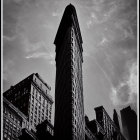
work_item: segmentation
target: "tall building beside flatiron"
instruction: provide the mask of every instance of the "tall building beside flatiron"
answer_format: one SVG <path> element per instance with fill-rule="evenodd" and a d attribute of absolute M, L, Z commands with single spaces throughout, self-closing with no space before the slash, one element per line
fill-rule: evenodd
<path fill-rule="evenodd" d="M 84 112 L 83 90 L 82 71 L 83 56 L 82 39 L 80 30 L 77 16 L 76 11 L 73 5 L 69 4 L 66 8 L 64 12 L 63 16 L 58 29 L 54 43 L 56 46 L 56 75 L 55 96 L 55 124 L 54 131 L 55 137 L 62 139 L 73 140 L 84 140 L 85 138 L 85 133 Z"/>
<path fill-rule="evenodd" d="M 11 86 L 11 88 L 5 92 L 4 92 L 3 96 L 21 112 L 26 116 L 29 123 L 28 129 L 33 131 L 36 132 L 36 126 L 46 120 L 46 119 L 51 123 L 52 110 L 52 106 L 53 102 L 52 98 L 50 94 L 51 87 L 42 79 L 38 73 L 34 73 L 29 76 L 14 86 Z"/>

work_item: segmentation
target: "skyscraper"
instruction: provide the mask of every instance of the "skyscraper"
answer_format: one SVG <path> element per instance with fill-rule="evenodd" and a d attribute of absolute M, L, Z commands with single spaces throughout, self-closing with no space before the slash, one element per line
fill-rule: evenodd
<path fill-rule="evenodd" d="M 125 108 L 120 111 L 121 115 L 122 122 L 122 126 L 124 135 L 129 139 L 127 140 L 137 140 L 137 116 L 134 110 L 132 110 L 130 106 L 129 106 Z"/>
<path fill-rule="evenodd" d="M 13 86 L 3 94 L 5 98 L 21 111 L 27 118 L 29 122 L 29 130 L 37 131 L 36 130 L 35 126 L 47 119 L 50 123 L 51 121 L 52 106 L 53 102 L 51 95 L 50 97 L 50 92 L 51 88 L 48 84 L 44 82 L 42 78 L 40 77 L 38 73 L 34 73 L 29 76 L 14 86 Z"/>
<path fill-rule="evenodd" d="M 83 50 L 82 45 L 82 39 L 78 21 L 76 11 L 74 6 L 70 4 L 66 8 L 57 32 L 56 37 L 54 43 L 56 46 L 56 76 L 55 97 L 55 123 L 54 134 L 57 139 L 78 140 L 84 140 L 85 138 L 85 131 L 84 110 L 83 91 L 82 70 L 82 66 L 83 58 L 82 54 Z"/>

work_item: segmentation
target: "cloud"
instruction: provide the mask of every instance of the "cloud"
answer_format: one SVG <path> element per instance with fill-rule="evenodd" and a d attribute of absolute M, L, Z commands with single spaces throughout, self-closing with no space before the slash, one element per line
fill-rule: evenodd
<path fill-rule="evenodd" d="M 100 43 L 98 44 L 102 46 L 103 46 L 108 42 L 110 41 L 105 37 L 103 37 Z"/>
<path fill-rule="evenodd" d="M 7 81 L 12 78 L 10 77 L 12 73 L 12 68 L 13 70 L 15 63 L 14 65 L 14 61 L 11 60 L 7 60 L 3 65 L 3 80 Z"/>
<path fill-rule="evenodd" d="M 46 45 L 44 41 L 43 41 L 32 43 L 27 39 L 29 38 L 23 37 L 22 36 L 22 41 L 21 39 L 22 45 L 26 53 L 29 53 L 37 51 L 41 51 L 41 50 L 45 51 L 46 49 Z"/>
<path fill-rule="evenodd" d="M 49 61 L 50 64 L 54 65 L 55 63 L 55 54 L 53 53 L 37 52 L 31 54 L 25 57 L 28 59 L 36 59 L 41 58 Z"/>
<path fill-rule="evenodd" d="M 55 12 L 53 12 L 52 15 L 54 17 L 60 17 L 61 15 L 61 13 Z"/>
<path fill-rule="evenodd" d="M 90 20 L 86 22 L 87 27 L 90 28 L 92 24 L 92 21 Z"/>
<path fill-rule="evenodd" d="M 3 38 L 4 41 L 10 41 L 10 42 L 15 40 L 17 36 L 16 35 L 11 37 L 4 35 Z"/>
<path fill-rule="evenodd" d="M 126 79 L 116 87 L 112 87 L 112 89 L 111 96 L 110 96 L 112 101 L 114 105 L 119 106 L 134 104 L 138 103 L 137 102 L 136 98 L 138 93 L 137 90 L 137 65 L 135 61 L 134 63 L 132 63 L 130 68 L 129 70 L 129 74 L 127 78 L 128 79 Z"/>
<path fill-rule="evenodd" d="M 130 24 L 128 20 L 125 20 L 121 19 L 120 21 L 115 23 L 116 30 L 117 29 L 118 29 L 124 34 L 123 37 L 124 35 L 123 39 L 130 38 L 131 39 L 135 39 L 135 38 L 132 27 L 131 28 Z"/>

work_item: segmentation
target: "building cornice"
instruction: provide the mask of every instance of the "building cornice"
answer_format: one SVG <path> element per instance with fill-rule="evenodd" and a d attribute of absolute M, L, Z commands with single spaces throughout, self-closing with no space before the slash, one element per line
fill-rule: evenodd
<path fill-rule="evenodd" d="M 46 86 L 47 86 L 48 89 L 51 90 L 51 86 L 50 86 L 45 82 L 44 81 L 38 73 L 35 73 L 35 74 L 40 81 Z"/>
<path fill-rule="evenodd" d="M 40 87 L 37 83 L 32 80 L 32 84 L 41 92 L 39 93 L 43 93 L 41 94 L 46 98 L 53 104 L 54 101 L 53 100 L 51 96 L 49 95 L 42 89 Z"/>

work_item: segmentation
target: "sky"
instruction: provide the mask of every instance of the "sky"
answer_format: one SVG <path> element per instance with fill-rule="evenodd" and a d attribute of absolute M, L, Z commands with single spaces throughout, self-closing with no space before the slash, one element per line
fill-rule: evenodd
<path fill-rule="evenodd" d="M 3 91 L 9 89 L 11 85 L 14 85 L 33 73 L 39 73 L 42 78 L 50 85 L 52 89 L 50 93 L 54 100 L 55 88 L 55 48 L 54 41 L 57 30 L 65 8 L 70 3 L 74 5 L 76 9 L 82 37 L 83 41 L 83 60 L 84 58 L 83 67 L 83 79 L 84 101 L 85 113 L 89 118 L 90 120 L 95 119 L 95 113 L 94 108 L 98 106 L 103 105 L 106 110 L 112 118 L 113 109 L 116 108 L 119 114 L 119 110 L 129 105 L 136 111 L 137 105 L 137 98 L 138 94 L 137 89 L 137 19 L 137 0 L 3 0 Z"/>

